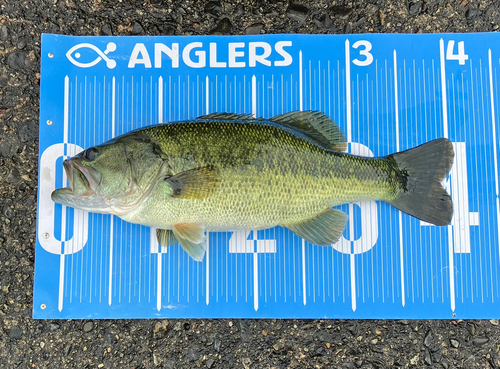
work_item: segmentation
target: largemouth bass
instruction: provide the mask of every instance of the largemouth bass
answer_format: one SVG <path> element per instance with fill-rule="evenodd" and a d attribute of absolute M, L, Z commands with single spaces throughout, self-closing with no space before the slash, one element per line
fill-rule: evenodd
<path fill-rule="evenodd" d="M 255 119 L 250 116 L 225 113 L 210 114 L 194 120 L 152 126 L 133 131 L 86 150 L 63 162 L 70 187 L 55 190 L 51 197 L 57 203 L 93 212 L 117 215 L 126 221 L 156 228 L 159 244 L 166 246 L 180 244 L 193 259 L 202 261 L 206 252 L 205 231 L 233 231 L 243 229 L 264 229 L 277 226 L 285 227 L 312 244 L 328 246 L 338 241 L 348 221 L 347 214 L 332 207 L 342 204 L 366 200 L 379 200 L 387 202 L 404 212 L 429 223 L 442 226 L 451 223 L 453 211 L 451 198 L 441 184 L 452 166 L 454 155 L 453 146 L 448 139 L 437 139 L 409 150 L 377 158 L 360 157 L 344 153 L 347 147 L 345 136 L 339 127 L 326 115 L 319 112 L 290 112 L 270 119 Z"/>

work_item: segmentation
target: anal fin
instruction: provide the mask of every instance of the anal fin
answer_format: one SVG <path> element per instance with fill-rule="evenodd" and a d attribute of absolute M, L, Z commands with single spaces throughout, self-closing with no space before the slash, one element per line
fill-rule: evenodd
<path fill-rule="evenodd" d="M 287 228 L 310 243 L 323 246 L 328 246 L 334 244 L 340 239 L 348 221 L 348 216 L 340 210 L 334 209 L 328 209 L 323 212 L 313 217 L 298 223 L 290 224 L 283 224 L 283 226 Z"/>
<path fill-rule="evenodd" d="M 156 232 L 158 244 L 163 247 L 166 247 L 173 246 L 179 243 L 174 234 L 172 230 L 164 229 L 157 229 Z"/>
<path fill-rule="evenodd" d="M 178 224 L 173 226 L 173 233 L 175 237 L 178 241 L 181 246 L 194 260 L 199 262 L 203 261 L 206 251 L 206 241 L 203 227 L 197 224 Z"/>

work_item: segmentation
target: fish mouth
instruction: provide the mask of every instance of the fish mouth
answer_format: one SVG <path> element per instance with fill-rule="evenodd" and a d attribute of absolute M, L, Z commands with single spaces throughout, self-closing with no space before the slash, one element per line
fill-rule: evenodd
<path fill-rule="evenodd" d="M 70 187 L 63 188 L 56 190 L 52 193 L 52 198 L 56 201 L 71 197 L 90 197 L 96 194 L 96 190 L 100 181 L 100 177 L 97 171 L 90 167 L 79 164 L 77 159 L 67 159 L 62 162 L 65 171 L 69 186 Z"/>

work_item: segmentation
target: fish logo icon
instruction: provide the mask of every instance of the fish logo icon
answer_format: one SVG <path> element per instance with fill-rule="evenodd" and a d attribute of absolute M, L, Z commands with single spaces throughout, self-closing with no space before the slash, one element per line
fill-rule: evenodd
<path fill-rule="evenodd" d="M 116 67 L 116 61 L 108 58 L 107 54 L 116 50 L 116 44 L 112 42 L 109 42 L 104 52 L 94 45 L 88 43 L 84 43 L 78 44 L 69 49 L 66 55 L 69 61 L 73 64 L 79 67 L 84 68 L 88 68 L 94 66 L 102 60 L 106 61 L 107 68 L 112 69 Z M 81 57 L 80 53 L 76 51 L 82 49 L 90 49 L 96 52 L 98 56 L 93 61 L 89 62 L 80 62 L 77 60 Z"/>

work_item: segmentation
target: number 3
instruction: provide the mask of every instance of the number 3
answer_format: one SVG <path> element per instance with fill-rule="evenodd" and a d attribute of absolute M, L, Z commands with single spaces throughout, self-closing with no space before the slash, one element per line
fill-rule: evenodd
<path fill-rule="evenodd" d="M 355 59 L 353 61 L 354 64 L 358 66 L 366 66 L 370 65 L 373 61 L 373 55 L 369 52 L 372 48 L 372 44 L 368 41 L 364 40 L 361 40 L 356 42 L 351 46 L 355 49 L 356 49 L 360 46 L 364 46 L 364 49 L 360 50 L 359 53 L 360 55 L 365 56 L 365 60 L 361 60 Z"/>

